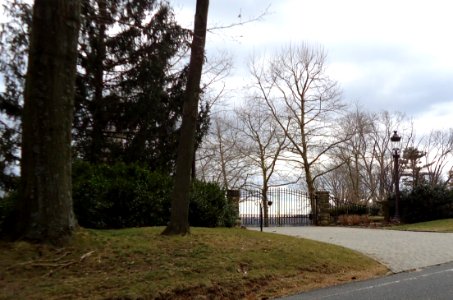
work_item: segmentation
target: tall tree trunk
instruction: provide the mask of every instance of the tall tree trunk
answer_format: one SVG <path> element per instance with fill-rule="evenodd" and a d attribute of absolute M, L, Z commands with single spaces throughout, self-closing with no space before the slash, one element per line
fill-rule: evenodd
<path fill-rule="evenodd" d="M 97 1 L 100 19 L 99 31 L 95 47 L 96 51 L 95 59 L 95 68 L 93 76 L 94 78 L 94 93 L 93 106 L 94 106 L 91 137 L 91 143 L 89 160 L 93 163 L 98 163 L 102 161 L 104 157 L 102 151 L 105 144 L 104 139 L 104 132 L 106 120 L 105 113 L 104 92 L 105 88 L 104 83 L 104 62 L 106 58 L 106 27 L 107 13 L 106 0 Z"/>
<path fill-rule="evenodd" d="M 314 219 L 313 220 L 316 226 L 318 221 L 317 218 L 318 213 L 317 215 L 318 210 L 316 196 L 316 190 L 313 178 L 311 172 L 309 168 L 305 168 L 305 172 L 307 188 L 310 201 L 311 210 L 314 215 Z"/>
<path fill-rule="evenodd" d="M 74 98 L 78 33 L 80 25 L 80 1 L 72 0 L 36 0 L 34 4 L 28 67 L 24 98 L 23 132 L 21 170 L 21 195 L 18 201 L 11 230 L 14 238 L 22 238 L 39 242 L 61 243 L 70 236 L 76 225 L 76 221 L 73 212 L 71 170 L 71 130 L 73 115 L 73 102 Z"/>
<path fill-rule="evenodd" d="M 191 56 L 189 66 L 188 80 L 185 95 L 183 110 L 183 116 L 181 128 L 181 134 L 179 140 L 177 156 L 174 187 L 171 198 L 172 197 L 170 222 L 162 234 L 167 235 L 187 235 L 190 231 L 188 216 L 189 210 L 189 198 L 191 170 L 195 141 L 195 137 L 197 122 L 201 75 L 204 58 L 204 52 L 206 36 L 209 0 L 197 0 L 194 27 L 194 34 L 191 49 Z"/>
<path fill-rule="evenodd" d="M 269 227 L 269 210 L 268 199 L 267 195 L 269 188 L 267 184 L 264 184 L 262 190 L 261 189 L 262 194 L 262 198 L 261 198 L 263 210 L 264 226 L 265 227 Z"/>

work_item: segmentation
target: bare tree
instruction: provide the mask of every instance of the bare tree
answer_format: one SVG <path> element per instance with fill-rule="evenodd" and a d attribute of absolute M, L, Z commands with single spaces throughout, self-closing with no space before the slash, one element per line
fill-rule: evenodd
<path fill-rule="evenodd" d="M 361 111 L 357 106 L 355 111 L 349 113 L 339 121 L 340 126 L 344 136 L 350 136 L 350 139 L 345 141 L 342 145 L 335 150 L 334 160 L 338 160 L 334 165 L 343 165 L 339 169 L 335 170 L 333 176 L 328 176 L 336 183 L 335 188 L 340 194 L 334 196 L 344 201 L 356 203 L 363 201 L 368 201 L 376 188 L 374 182 L 367 177 L 373 177 L 373 168 L 374 158 L 369 153 L 372 145 L 369 138 L 372 128 L 372 120 L 370 115 Z M 343 184 L 338 186 L 339 181 Z"/>
<path fill-rule="evenodd" d="M 372 144 L 371 152 L 374 162 L 374 174 L 372 178 L 376 187 L 373 197 L 374 201 L 385 201 L 388 197 L 392 190 L 393 181 L 391 173 L 393 175 L 392 154 L 393 149 L 397 146 L 402 150 L 412 143 L 414 139 L 413 130 L 413 124 L 407 121 L 407 119 L 403 113 L 390 113 L 384 110 L 383 112 L 370 114 L 373 120 L 370 141 Z M 390 138 L 394 130 L 398 130 L 403 138 L 402 137 L 401 145 L 392 145 Z"/>
<path fill-rule="evenodd" d="M 341 135 L 352 137 L 335 150 L 333 158 L 335 165 L 341 165 L 341 167 L 323 177 L 322 184 L 333 193 L 338 202 L 366 202 L 370 201 L 377 202 L 385 201 L 391 192 L 393 183 L 392 176 L 392 155 L 394 146 L 404 150 L 413 143 L 412 125 L 403 114 L 384 112 L 375 113 L 362 111 L 356 106 L 356 110 L 349 113 L 339 122 L 342 131 L 347 131 Z M 394 130 L 398 130 L 403 137 L 403 145 L 392 145 L 390 137 Z M 402 167 L 399 172 L 404 172 Z"/>
<path fill-rule="evenodd" d="M 327 191 L 329 191 L 335 204 L 335 205 L 339 205 L 345 202 L 345 199 L 347 199 L 348 185 L 346 178 L 346 170 L 342 167 L 340 167 L 320 177 L 319 183 L 319 187 Z"/>
<path fill-rule="evenodd" d="M 239 142 L 240 140 L 239 133 L 235 128 L 238 126 L 230 114 L 218 114 L 214 116 L 208 136 L 206 137 L 197 153 L 197 158 L 198 178 L 202 180 L 218 183 L 226 189 L 236 189 L 244 187 L 248 184 L 249 180 L 255 173 L 246 157 L 242 153 L 239 149 Z"/>
<path fill-rule="evenodd" d="M 200 112 L 204 114 L 199 120 L 203 120 L 205 122 L 198 122 L 197 127 L 197 132 L 201 133 L 196 137 L 196 147 L 193 154 L 192 167 L 192 173 L 191 175 L 192 179 L 197 178 L 197 152 L 203 151 L 200 147 L 206 134 L 211 124 L 211 118 L 213 107 L 221 102 L 225 92 L 225 85 L 224 80 L 228 75 L 232 66 L 232 61 L 230 56 L 226 53 L 222 53 L 217 56 L 212 57 L 206 61 L 201 78 L 201 87 Z"/>
<path fill-rule="evenodd" d="M 306 44 L 302 44 L 296 47 L 291 45 L 260 65 L 256 60 L 251 65 L 251 73 L 254 79 L 254 86 L 257 90 L 262 101 L 266 103 L 271 114 L 287 138 L 289 143 L 288 149 L 294 156 L 295 160 L 304 171 L 305 182 L 310 196 L 312 207 L 314 207 L 316 183 L 316 179 L 338 167 L 327 165 L 329 155 L 337 147 L 350 137 L 338 136 L 335 121 L 345 107 L 340 100 L 340 92 L 337 82 L 330 79 L 326 73 L 326 52 L 320 47 L 312 47 Z"/>
<path fill-rule="evenodd" d="M 428 184 L 433 185 L 446 184 L 450 180 L 449 176 L 452 176 L 445 169 L 447 168 L 453 157 L 453 128 L 448 130 L 440 131 L 432 131 L 428 136 L 423 139 L 424 149 L 424 165 L 425 165 L 428 177 Z"/>
<path fill-rule="evenodd" d="M 256 99 L 252 98 L 240 108 L 235 111 L 237 118 L 237 128 L 239 139 L 239 150 L 243 157 L 247 159 L 254 168 L 258 170 L 257 174 L 260 178 L 257 183 L 261 190 L 264 221 L 265 226 L 269 226 L 268 209 L 268 203 L 267 194 L 269 189 L 272 185 L 271 178 L 277 173 L 276 166 L 280 158 L 280 154 L 285 150 L 286 144 L 286 136 L 267 109 L 264 103 L 256 101 Z"/>

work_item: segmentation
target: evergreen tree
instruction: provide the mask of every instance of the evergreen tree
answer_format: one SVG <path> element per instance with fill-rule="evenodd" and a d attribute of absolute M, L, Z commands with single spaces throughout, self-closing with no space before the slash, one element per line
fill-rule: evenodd
<path fill-rule="evenodd" d="M 142 0 L 82 0 L 81 29 L 79 39 L 74 121 L 73 126 L 73 149 L 76 157 L 95 162 L 109 162 L 121 160 L 127 162 L 141 162 L 153 169 L 159 169 L 172 174 L 176 155 L 177 137 L 182 115 L 182 96 L 186 85 L 187 69 L 187 53 L 191 33 L 176 24 L 172 10 L 166 2 Z M 2 94 L 2 112 L 9 116 L 17 118 L 16 122 L 9 122 L 5 125 L 2 133 L 15 128 L 20 120 L 21 113 L 24 70 L 26 66 L 26 59 L 14 60 L 11 56 L 26 55 L 28 48 L 27 24 L 30 18 L 30 8 L 20 0 L 13 0 L 4 7 L 18 26 L 13 30 L 3 30 L 2 49 L 7 48 L 9 57 L 4 55 L 1 59 L 0 66 L 7 66 L 1 70 L 5 78 L 5 82 L 9 88 Z M 20 137 L 17 131 L 12 131 L 11 139 L 4 139 L 5 147 L 1 146 L 2 155 L 10 157 L 12 161 L 17 160 L 17 143 Z M 199 142 L 206 131 L 209 123 L 209 106 L 205 102 L 200 109 L 197 136 Z M 19 68 L 21 72 L 4 72 Z M 7 104 L 11 109 L 3 109 Z"/>
<path fill-rule="evenodd" d="M 85 0 L 79 56 L 81 71 L 78 82 L 77 112 L 75 122 L 75 137 L 77 153 L 80 157 L 95 162 L 121 160 L 127 162 L 143 162 L 152 169 L 172 170 L 175 158 L 178 128 L 182 112 L 182 95 L 186 82 L 187 72 L 182 60 L 187 49 L 190 32 L 176 24 L 172 11 L 168 4 L 155 1 L 133 1 L 121 0 L 111 1 L 99 0 L 93 1 Z"/>
<path fill-rule="evenodd" d="M 427 173 L 422 172 L 423 168 L 429 167 L 429 164 L 422 165 L 421 158 L 425 156 L 426 153 L 414 147 L 409 147 L 404 149 L 401 161 L 401 166 L 403 179 L 403 183 L 410 189 L 414 189 L 418 186 L 424 183 L 424 178 L 423 176 Z"/>
<path fill-rule="evenodd" d="M 0 25 L 0 73 L 4 89 L 0 96 L 0 190 L 7 192 L 15 188 L 16 178 L 19 160 L 21 130 L 20 125 L 20 121 L 22 113 L 23 97 L 29 43 L 28 32 L 31 25 L 31 7 L 29 4 L 14 0 L 3 5 L 8 21 Z"/>

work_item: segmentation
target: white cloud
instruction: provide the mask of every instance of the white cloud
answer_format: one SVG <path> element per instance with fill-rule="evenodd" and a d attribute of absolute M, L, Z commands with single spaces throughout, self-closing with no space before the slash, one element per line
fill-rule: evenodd
<path fill-rule="evenodd" d="M 210 0 L 209 27 L 226 25 L 257 16 L 270 5 L 269 12 L 263 20 L 225 30 L 216 31 L 209 33 L 207 43 L 208 53 L 227 50 L 234 56 L 235 68 L 227 85 L 231 88 L 243 86 L 248 77 L 246 63 L 249 56 L 253 53 L 270 53 L 290 43 L 294 44 L 304 41 L 323 45 L 328 53 L 329 73 L 333 79 L 338 80 L 344 91 L 344 99 L 352 101 L 359 101 L 363 107 L 373 110 L 397 110 L 414 117 L 416 127 L 418 122 L 423 123 L 422 127 L 452 126 L 453 114 L 453 38 L 451 34 L 453 1 L 449 0 L 388 0 L 374 1 L 352 0 Z M 192 28 L 196 0 L 172 0 L 170 4 L 174 7 L 179 23 L 188 28 Z M 430 120 L 442 120 L 437 123 Z"/>
<path fill-rule="evenodd" d="M 415 124 L 416 132 L 421 135 L 429 133 L 432 129 L 439 130 L 443 130 L 453 128 L 453 98 L 450 102 L 438 103 L 430 107 L 430 109 L 418 116 L 417 121 Z"/>

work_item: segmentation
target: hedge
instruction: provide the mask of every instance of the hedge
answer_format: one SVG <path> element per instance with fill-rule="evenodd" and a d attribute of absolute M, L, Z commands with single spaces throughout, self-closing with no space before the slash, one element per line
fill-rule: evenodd
<path fill-rule="evenodd" d="M 151 172 L 145 168 L 138 165 L 128 165 L 120 163 L 111 166 L 106 164 L 94 165 L 81 161 L 74 163 L 73 172 L 73 189 L 74 211 L 81 226 L 91 228 L 116 228 L 150 226 L 163 226 L 167 224 L 170 214 L 170 196 L 172 188 L 172 177 L 155 172 Z M 213 227 L 218 226 L 233 226 L 237 216 L 233 206 L 228 201 L 223 190 L 217 184 L 195 181 L 190 195 L 189 222 L 191 226 Z"/>

